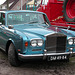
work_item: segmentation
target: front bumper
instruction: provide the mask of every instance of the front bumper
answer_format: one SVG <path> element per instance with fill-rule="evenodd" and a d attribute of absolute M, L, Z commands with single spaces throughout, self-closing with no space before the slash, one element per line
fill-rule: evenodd
<path fill-rule="evenodd" d="M 22 59 L 41 59 L 45 60 L 48 56 L 61 56 L 65 55 L 70 56 L 70 53 L 68 52 L 64 52 L 66 53 L 49 53 L 39 54 L 27 55 L 22 54 L 18 53 L 18 57 Z"/>
<path fill-rule="evenodd" d="M 75 57 L 75 52 L 70 52 L 70 57 Z"/>

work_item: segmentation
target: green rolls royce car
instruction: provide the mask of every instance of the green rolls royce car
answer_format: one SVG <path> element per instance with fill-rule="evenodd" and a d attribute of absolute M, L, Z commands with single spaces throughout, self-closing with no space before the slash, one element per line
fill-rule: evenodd
<path fill-rule="evenodd" d="M 36 60 L 40 59 L 41 60 L 46 60 L 50 61 L 55 60 L 68 60 L 70 54 L 75 52 L 75 32 L 73 31 L 68 30 L 55 27 L 53 27 L 51 26 L 49 21 L 46 15 L 47 14 L 41 13 L 43 12 L 31 11 L 26 11 L 22 10 L 16 11 L 17 10 L 13 11 L 0 11 L 0 48 L 5 51 L 8 55 L 8 59 L 11 65 L 16 66 L 18 66 L 20 63 L 20 61 L 36 59 Z"/>

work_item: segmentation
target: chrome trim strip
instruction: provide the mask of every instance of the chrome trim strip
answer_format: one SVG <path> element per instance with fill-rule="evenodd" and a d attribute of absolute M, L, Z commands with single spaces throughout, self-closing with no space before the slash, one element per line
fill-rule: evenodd
<path fill-rule="evenodd" d="M 25 55 L 18 53 L 19 56 L 28 57 L 34 57 L 38 56 L 36 57 L 43 56 L 43 54 L 39 54 L 31 55 Z"/>
<path fill-rule="evenodd" d="M 67 52 L 63 53 L 47 53 L 47 55 L 59 55 L 70 54 L 70 52 Z"/>
<path fill-rule="evenodd" d="M 35 40 L 44 40 L 41 38 L 32 38 L 34 39 L 30 39 L 30 41 Z"/>
<path fill-rule="evenodd" d="M 39 54 L 29 55 L 25 55 L 18 53 L 18 56 L 23 58 L 28 57 L 43 57 L 43 58 L 49 55 L 62 55 L 66 54 L 64 55 L 70 54 L 70 52 L 66 52 L 64 53 L 49 53 Z"/>
<path fill-rule="evenodd" d="M 69 37 L 68 40 L 71 39 L 75 39 L 75 37 Z"/>
<path fill-rule="evenodd" d="M 34 38 L 30 39 L 30 41 L 35 40 L 44 40 L 41 38 Z"/>
<path fill-rule="evenodd" d="M 75 52 L 70 52 L 70 54 L 75 54 Z"/>

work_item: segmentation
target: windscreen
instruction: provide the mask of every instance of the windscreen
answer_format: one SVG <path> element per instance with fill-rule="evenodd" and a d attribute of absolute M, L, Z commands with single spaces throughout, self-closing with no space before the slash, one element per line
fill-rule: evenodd
<path fill-rule="evenodd" d="M 33 23 L 38 23 L 42 24 L 47 22 L 47 19 L 46 19 L 44 14 L 36 13 L 12 13 L 8 14 L 7 18 L 8 22 L 7 20 L 8 23 L 6 24 L 10 25 L 23 24 L 29 24 L 31 23 L 35 24 Z"/>

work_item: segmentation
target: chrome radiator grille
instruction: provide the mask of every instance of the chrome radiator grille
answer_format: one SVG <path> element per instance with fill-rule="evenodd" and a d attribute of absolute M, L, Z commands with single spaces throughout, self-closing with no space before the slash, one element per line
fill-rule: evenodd
<path fill-rule="evenodd" d="M 66 35 L 60 34 L 56 34 L 58 33 L 54 34 L 51 34 L 53 35 L 46 36 L 46 49 L 48 53 L 61 53 L 65 52 L 66 48 L 66 37 L 67 39 Z"/>

